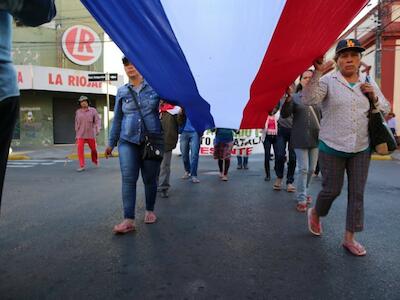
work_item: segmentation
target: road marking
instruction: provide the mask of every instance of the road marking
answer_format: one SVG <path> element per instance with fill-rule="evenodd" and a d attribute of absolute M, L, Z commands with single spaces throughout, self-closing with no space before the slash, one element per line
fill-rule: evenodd
<path fill-rule="evenodd" d="M 35 165 L 9 165 L 8 163 L 7 168 L 30 168 L 34 166 Z"/>
<path fill-rule="evenodd" d="M 53 165 L 59 163 L 65 163 L 65 164 L 71 161 L 72 160 L 28 160 L 30 161 L 24 160 L 11 160 L 13 161 L 8 161 L 7 166 L 7 167 L 12 168 L 27 168 L 37 166 L 48 166 Z"/>

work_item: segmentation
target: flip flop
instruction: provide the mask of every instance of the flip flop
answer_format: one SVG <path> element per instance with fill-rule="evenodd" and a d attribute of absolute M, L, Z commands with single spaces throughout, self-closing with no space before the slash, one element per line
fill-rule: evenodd
<path fill-rule="evenodd" d="M 349 242 L 343 242 L 342 246 L 353 255 L 356 256 L 365 256 L 367 252 L 366 251 L 365 249 L 360 243 L 356 242 L 351 243 Z"/>
<path fill-rule="evenodd" d="M 157 221 L 157 217 L 156 216 L 153 212 L 146 212 L 145 214 L 144 223 L 147 224 L 153 224 Z"/>
<path fill-rule="evenodd" d="M 114 226 L 113 231 L 116 234 L 124 234 L 133 231 L 135 231 L 135 225 L 129 222 L 123 221 L 123 222 Z"/>
<path fill-rule="evenodd" d="M 320 236 L 322 232 L 321 222 L 317 223 L 314 220 L 312 216 L 312 208 L 309 208 L 307 211 L 307 216 L 308 228 L 309 230 L 313 235 Z"/>

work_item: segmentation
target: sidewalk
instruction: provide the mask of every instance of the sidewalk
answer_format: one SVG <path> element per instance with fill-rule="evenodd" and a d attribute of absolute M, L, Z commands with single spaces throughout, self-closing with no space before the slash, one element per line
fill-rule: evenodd
<path fill-rule="evenodd" d="M 12 152 L 9 156 L 9 160 L 52 160 L 56 159 L 58 160 L 63 159 L 67 159 L 74 160 L 78 159 L 77 155 L 76 146 L 75 144 L 64 144 L 62 145 L 54 145 L 39 147 L 13 147 Z M 99 158 L 104 158 L 104 152 L 106 148 L 105 146 L 98 146 L 97 149 Z M 85 144 L 85 157 L 90 159 L 90 151 L 89 147 Z M 116 149 L 114 149 L 113 154 L 114 156 L 118 156 L 118 153 Z"/>

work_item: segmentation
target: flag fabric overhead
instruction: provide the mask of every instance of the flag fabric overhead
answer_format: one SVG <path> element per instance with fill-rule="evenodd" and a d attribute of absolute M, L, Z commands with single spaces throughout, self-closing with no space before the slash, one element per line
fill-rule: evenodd
<path fill-rule="evenodd" d="M 184 108 L 194 127 L 200 131 L 211 127 L 238 128 L 262 128 L 269 112 L 282 96 L 286 88 L 303 71 L 311 65 L 313 59 L 324 54 L 332 45 L 338 36 L 365 5 L 368 0 L 175 0 L 81 0 L 97 21 L 162 98 L 179 105 Z"/>

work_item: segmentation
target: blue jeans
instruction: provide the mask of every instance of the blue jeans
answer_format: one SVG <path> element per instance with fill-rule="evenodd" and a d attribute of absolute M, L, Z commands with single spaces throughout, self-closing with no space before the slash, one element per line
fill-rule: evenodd
<path fill-rule="evenodd" d="M 237 158 L 238 166 L 243 167 L 247 167 L 248 163 L 248 156 L 237 156 Z"/>
<path fill-rule="evenodd" d="M 197 177 L 198 162 L 199 158 L 200 142 L 201 136 L 196 132 L 183 131 L 180 136 L 180 148 L 184 165 L 184 170 L 192 176 Z"/>
<path fill-rule="evenodd" d="M 288 144 L 289 155 L 287 175 L 287 184 L 292 184 L 294 181 L 294 175 L 296 167 L 296 155 L 291 145 L 290 141 L 291 129 L 280 126 L 278 126 L 278 133 L 276 143 L 276 147 L 274 147 L 275 153 L 275 172 L 277 177 L 281 179 L 284 177 L 284 173 L 286 153 L 286 147 Z"/>
<path fill-rule="evenodd" d="M 318 148 L 307 148 L 305 149 L 294 149 L 296 154 L 297 162 L 299 170 L 299 174 L 297 182 L 297 195 L 296 197 L 298 202 L 305 202 L 308 194 L 307 191 L 312 179 L 312 175 L 314 172 L 317 164 L 318 158 L 318 152 L 319 152 Z"/>
<path fill-rule="evenodd" d="M 122 177 L 122 194 L 124 213 L 124 218 L 135 219 L 136 190 L 136 186 L 139 175 L 139 171 L 141 170 L 141 172 L 145 190 L 146 210 L 149 211 L 153 211 L 156 199 L 157 189 L 157 178 L 161 162 L 154 160 L 142 160 L 143 144 L 139 145 L 122 140 L 120 140 L 118 147 L 121 173 Z"/>

